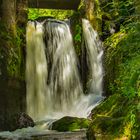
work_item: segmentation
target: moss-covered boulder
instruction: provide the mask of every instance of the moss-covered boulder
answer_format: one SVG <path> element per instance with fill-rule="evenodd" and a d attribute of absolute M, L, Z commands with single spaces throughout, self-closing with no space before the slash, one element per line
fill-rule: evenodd
<path fill-rule="evenodd" d="M 130 139 L 136 139 L 138 136 L 140 132 L 140 106 L 139 108 L 140 104 L 139 105 L 140 100 L 137 98 L 131 99 L 131 100 L 124 96 L 119 94 L 115 94 L 111 96 L 108 99 L 98 106 L 92 111 L 92 122 L 89 127 L 87 135 L 88 135 L 89 139 L 90 140 L 91 140 L 89 136 L 90 136 L 95 133 L 98 138 L 100 133 L 100 139 L 104 136 L 105 136 L 109 139 L 113 139 L 117 138 L 119 139 L 123 138 Z"/>
<path fill-rule="evenodd" d="M 88 128 L 91 121 L 87 119 L 83 118 L 71 117 L 68 116 L 64 117 L 54 122 L 53 122 L 52 126 L 52 130 L 56 130 L 62 132 L 69 131 L 73 131 L 81 129 Z"/>

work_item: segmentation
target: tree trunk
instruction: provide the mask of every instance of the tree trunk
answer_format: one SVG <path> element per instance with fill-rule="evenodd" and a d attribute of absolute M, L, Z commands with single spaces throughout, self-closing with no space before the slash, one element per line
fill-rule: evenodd
<path fill-rule="evenodd" d="M 100 31 L 101 31 L 101 19 L 99 19 L 100 17 L 98 16 L 101 16 L 99 12 L 100 11 L 99 2 L 98 0 L 84 0 L 85 6 L 86 17 L 90 22 L 95 30 Z"/>
<path fill-rule="evenodd" d="M 86 16 L 91 22 L 94 18 L 94 14 L 93 16 L 94 10 L 94 4 L 93 0 L 87 0 L 85 1 L 86 5 Z"/>
<path fill-rule="evenodd" d="M 27 20 L 28 18 L 27 17 L 27 13 L 28 1 L 26 0 L 17 0 L 17 9 L 16 7 L 17 11 L 17 23 L 18 27 L 20 27 L 26 29 L 23 27 L 26 27 Z"/>
<path fill-rule="evenodd" d="M 16 0 L 2 0 L 2 21 L 6 26 L 9 31 L 14 35 L 16 35 Z"/>
<path fill-rule="evenodd" d="M 22 49 L 25 44 L 25 33 L 27 17 L 27 13 L 25 9 L 26 9 L 26 0 L 0 0 L 0 27 L 1 25 L 0 32 L 0 84 L 0 131 L 7 130 L 12 130 L 12 128 L 15 124 L 14 119 L 14 114 L 16 114 L 20 112 L 25 112 L 26 108 L 26 91 L 24 75 L 25 68 L 24 61 L 23 53 Z"/>

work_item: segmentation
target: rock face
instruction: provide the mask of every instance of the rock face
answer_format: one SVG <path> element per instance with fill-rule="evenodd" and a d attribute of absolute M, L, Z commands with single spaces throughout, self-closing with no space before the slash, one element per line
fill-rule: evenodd
<path fill-rule="evenodd" d="M 52 130 L 56 130 L 60 132 L 70 131 L 74 131 L 76 130 L 88 128 L 89 124 L 90 124 L 90 120 L 82 118 L 72 117 L 67 116 L 65 117 L 64 117 L 56 121 L 52 124 Z"/>
<path fill-rule="evenodd" d="M 13 125 L 16 122 L 12 122 L 15 120 L 15 114 L 17 114 L 19 112 L 25 112 L 26 97 L 25 90 L 25 83 L 24 81 L 20 81 L 16 79 L 2 78 L 0 76 L 0 131 L 13 130 Z"/>

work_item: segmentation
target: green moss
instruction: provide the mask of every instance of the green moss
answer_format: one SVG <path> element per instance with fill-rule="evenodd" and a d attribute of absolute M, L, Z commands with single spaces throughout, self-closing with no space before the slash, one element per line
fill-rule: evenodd
<path fill-rule="evenodd" d="M 56 130 L 62 132 L 69 131 L 73 131 L 85 128 L 89 128 L 88 127 L 90 123 L 90 120 L 82 118 L 71 117 L 65 116 L 67 117 L 64 117 L 57 121 L 52 124 L 52 130 Z"/>
<path fill-rule="evenodd" d="M 81 54 L 82 48 L 81 50 L 82 36 L 82 27 L 80 26 L 83 26 L 79 23 L 81 22 L 77 23 L 75 26 L 74 33 L 74 45 L 77 55 L 80 56 Z"/>
<path fill-rule="evenodd" d="M 125 118 L 117 118 L 105 117 L 101 116 L 99 117 L 98 117 L 95 119 L 93 124 L 92 125 L 92 129 L 97 133 L 106 134 L 110 135 L 111 134 L 115 135 L 116 133 L 120 133 L 118 127 L 122 126 L 124 119 Z"/>
<path fill-rule="evenodd" d="M 140 32 L 140 23 L 138 22 L 134 22 L 136 23 L 132 23 L 125 26 L 122 26 L 120 32 L 117 33 L 108 38 L 105 42 L 106 50 L 105 62 L 107 74 L 108 86 L 109 87 L 111 92 L 118 92 L 122 94 L 127 96 L 128 98 L 132 98 L 138 95 L 139 95 L 139 86 L 140 68 L 139 62 L 140 60 L 140 55 L 139 57 L 140 51 L 140 38 L 139 40 Z"/>
<path fill-rule="evenodd" d="M 24 79 L 24 70 L 25 69 L 21 70 L 21 64 L 24 60 L 23 59 L 23 52 L 21 50 L 22 43 L 21 34 L 23 33 L 20 28 L 19 30 L 18 28 L 17 32 L 17 36 L 15 38 L 11 33 L 7 31 L 5 26 L 1 23 L 0 24 L 1 29 L 0 40 L 1 44 L 0 45 L 0 58 L 1 74 L 2 76 L 20 78 L 20 79 Z"/>
<path fill-rule="evenodd" d="M 120 110 L 117 109 L 121 109 L 117 107 L 120 105 L 124 106 L 123 105 L 127 102 L 127 99 L 125 99 L 119 94 L 115 94 L 111 96 L 101 104 L 95 108 L 92 112 L 92 118 L 94 118 L 99 115 L 112 117 L 117 110 L 118 110 L 117 114 Z"/>
<path fill-rule="evenodd" d="M 111 135 L 115 138 L 119 138 L 126 137 L 130 139 L 135 139 L 139 133 L 140 128 L 139 117 L 139 102 L 140 100 L 138 98 L 134 98 L 130 100 L 125 96 L 118 94 L 114 94 L 107 99 L 101 104 L 95 108 L 92 112 L 92 120 L 93 120 L 90 126 L 88 131 L 91 132 L 92 130 L 96 133 L 95 134 L 107 135 Z"/>

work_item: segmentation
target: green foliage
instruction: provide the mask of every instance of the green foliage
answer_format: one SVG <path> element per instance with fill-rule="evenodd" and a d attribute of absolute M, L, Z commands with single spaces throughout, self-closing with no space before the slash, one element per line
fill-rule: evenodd
<path fill-rule="evenodd" d="M 56 10 L 48 9 L 50 10 L 46 9 L 39 9 L 31 8 L 29 9 L 28 18 L 30 20 L 34 20 L 40 17 L 52 17 L 58 19 L 64 20 L 64 19 L 68 18 L 73 15 L 74 11 L 70 10 Z"/>
<path fill-rule="evenodd" d="M 108 63 L 108 65 L 112 65 L 114 61 L 116 62 L 116 66 L 115 71 L 117 71 L 115 76 L 114 83 L 111 83 L 110 86 L 112 92 L 118 92 L 122 94 L 127 96 L 128 98 L 132 98 L 138 96 L 140 96 L 139 94 L 139 90 L 140 86 L 139 87 L 140 79 L 140 64 L 139 66 L 140 58 L 140 38 L 139 40 L 140 32 L 140 23 L 138 22 L 136 23 L 131 23 L 125 26 L 121 27 L 121 28 L 120 32 L 117 33 L 108 38 L 105 43 L 108 47 L 109 46 L 107 50 L 106 63 Z"/>
<path fill-rule="evenodd" d="M 100 2 L 100 5 L 102 13 L 108 16 L 111 19 L 116 21 L 114 22 L 118 22 L 118 21 L 122 23 L 122 21 L 126 21 L 126 20 L 131 18 L 128 16 L 132 16 L 135 13 L 134 0 L 123 0 L 125 1 L 117 0 L 107 0 L 109 1 L 104 0 Z"/>
<path fill-rule="evenodd" d="M 81 42 L 81 36 L 82 30 L 81 26 L 77 24 L 76 26 L 76 30 L 75 28 L 77 34 L 75 36 L 74 38 L 76 42 L 77 41 Z"/>
<path fill-rule="evenodd" d="M 121 25 L 125 25 L 132 22 L 136 21 L 138 17 L 138 15 L 136 11 L 137 7 L 135 3 L 135 0 L 123 0 L 125 1 L 117 0 L 102 0 L 104 1 L 100 1 L 99 6 L 100 4 L 100 17 L 102 17 L 102 22 L 103 26 L 102 27 L 102 32 L 100 33 L 103 39 L 104 39 L 111 35 L 111 31 L 113 28 L 115 32 L 118 32 L 120 28 Z"/>
<path fill-rule="evenodd" d="M 93 120 L 89 128 L 89 132 L 92 129 L 96 133 L 104 134 L 106 135 L 110 135 L 114 138 L 111 139 L 119 138 L 120 139 L 124 137 L 126 137 L 129 139 L 135 139 L 137 136 L 139 132 L 140 127 L 139 120 L 139 114 L 138 116 L 139 110 L 139 104 L 138 106 L 139 99 L 135 98 L 134 98 L 130 100 L 127 97 L 120 94 L 113 94 L 102 103 L 98 106 L 92 111 L 92 120 Z"/>
<path fill-rule="evenodd" d="M 128 60 L 122 65 L 120 65 L 120 76 L 116 79 L 115 83 L 116 82 L 118 86 L 117 90 L 119 91 L 117 92 L 123 92 L 121 93 L 125 95 L 129 98 L 132 98 L 136 96 L 139 96 L 140 97 L 139 93 L 139 89 L 140 87 L 138 83 L 140 83 L 140 66 L 139 64 L 140 60 L 140 56 L 135 56 L 137 57 L 133 57 L 132 60 Z"/>
<path fill-rule="evenodd" d="M 81 54 L 81 48 L 82 36 L 81 38 L 82 34 L 82 28 L 80 24 L 76 24 L 75 31 L 74 40 L 76 53 L 79 55 Z"/>

